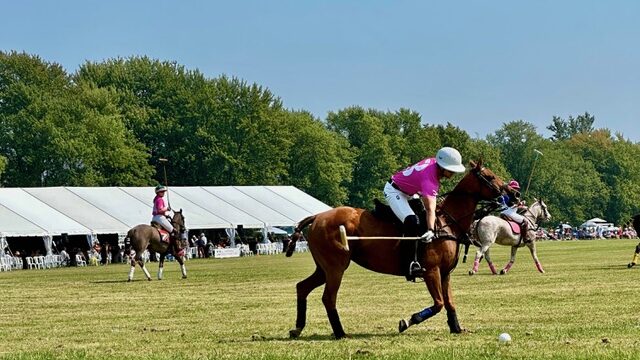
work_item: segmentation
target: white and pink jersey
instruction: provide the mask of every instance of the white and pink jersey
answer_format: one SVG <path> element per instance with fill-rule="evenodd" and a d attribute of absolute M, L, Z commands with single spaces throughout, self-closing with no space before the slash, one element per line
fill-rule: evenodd
<path fill-rule="evenodd" d="M 436 197 L 438 194 L 440 183 L 438 177 L 438 167 L 435 158 L 427 158 L 403 170 L 398 172 L 391 177 L 392 181 L 396 184 L 401 191 L 409 195 L 418 194 L 422 196 L 429 196 Z"/>

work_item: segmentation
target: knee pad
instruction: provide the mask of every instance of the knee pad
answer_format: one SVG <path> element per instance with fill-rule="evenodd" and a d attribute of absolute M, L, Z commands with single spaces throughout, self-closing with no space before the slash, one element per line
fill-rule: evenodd
<path fill-rule="evenodd" d="M 410 215 L 405 218 L 403 223 L 405 236 L 418 236 L 418 219 L 416 215 Z"/>

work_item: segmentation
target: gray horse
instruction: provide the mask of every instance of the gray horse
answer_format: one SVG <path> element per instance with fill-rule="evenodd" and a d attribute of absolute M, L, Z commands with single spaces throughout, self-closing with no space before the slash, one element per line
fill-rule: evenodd
<path fill-rule="evenodd" d="M 490 258 L 490 248 L 493 243 L 502 245 L 511 246 L 511 258 L 508 264 L 501 270 L 501 274 L 506 274 L 510 269 L 515 261 L 517 249 L 525 245 L 529 248 L 535 264 L 539 272 L 544 273 L 544 269 L 538 260 L 535 241 L 536 237 L 535 230 L 535 225 L 542 221 L 548 221 L 551 217 L 546 205 L 542 200 L 536 200 L 530 207 L 526 209 L 522 215 L 529 224 L 528 242 L 522 242 L 519 234 L 514 234 L 508 222 L 500 217 L 494 216 L 487 216 L 473 223 L 475 230 L 471 233 L 475 235 L 474 243 L 478 248 L 472 270 L 469 271 L 469 275 L 475 274 L 478 270 L 480 259 L 484 256 L 489 267 L 493 274 L 497 274 L 495 267 Z"/>
<path fill-rule="evenodd" d="M 136 263 L 141 267 L 148 280 L 151 281 L 151 277 L 145 266 L 144 260 L 142 256 L 145 250 L 156 252 L 160 254 L 158 275 L 158 279 L 162 281 L 163 275 L 163 266 L 166 255 L 170 253 L 174 255 L 180 265 L 183 279 L 187 277 L 186 270 L 184 263 L 184 249 L 187 245 L 186 234 L 185 219 L 181 210 L 174 213 L 171 223 L 176 231 L 175 236 L 171 236 L 170 242 L 165 242 L 161 240 L 159 230 L 160 224 L 153 223 L 154 226 L 143 224 L 138 225 L 132 228 L 127 234 L 125 254 L 129 254 L 131 261 L 131 266 L 128 278 L 128 281 L 132 281 L 135 269 Z"/>

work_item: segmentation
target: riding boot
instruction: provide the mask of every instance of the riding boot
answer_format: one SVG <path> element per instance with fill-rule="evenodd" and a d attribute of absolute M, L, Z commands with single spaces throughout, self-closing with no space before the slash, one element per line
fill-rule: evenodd
<path fill-rule="evenodd" d="M 400 254 L 401 258 L 400 260 L 401 268 L 407 280 L 415 282 L 415 277 L 423 277 L 423 269 L 417 259 L 418 240 L 402 240 L 400 243 Z M 418 218 L 414 215 L 410 215 L 405 218 L 404 223 L 404 237 L 417 237 L 419 232 L 418 225 Z"/>
<path fill-rule="evenodd" d="M 523 243 L 527 243 L 529 239 L 528 238 L 528 221 L 524 220 L 521 224 L 521 235 L 522 241 Z"/>

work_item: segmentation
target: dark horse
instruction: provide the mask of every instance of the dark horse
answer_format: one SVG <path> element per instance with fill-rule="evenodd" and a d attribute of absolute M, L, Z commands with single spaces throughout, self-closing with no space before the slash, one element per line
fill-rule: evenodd
<path fill-rule="evenodd" d="M 310 225 L 307 241 L 316 265 L 315 273 L 296 284 L 297 296 L 297 317 L 295 329 L 290 330 L 290 337 L 295 338 L 300 335 L 306 324 L 307 297 L 312 290 L 324 284 L 325 288 L 322 298 L 334 336 L 338 339 L 345 336 L 336 307 L 337 294 L 345 271 L 352 260 L 364 268 L 381 273 L 401 276 L 405 276 L 400 255 L 400 240 L 342 240 L 339 229 L 342 224 L 346 229 L 347 235 L 363 237 L 376 236 L 399 237 L 402 232 L 391 222 L 378 219 L 369 211 L 350 207 L 339 207 L 303 219 L 297 226 L 287 249 L 287 256 L 291 256 L 295 247 L 295 242 L 301 237 L 301 230 Z M 436 232 L 437 238 L 425 246 L 418 259 L 425 269 L 424 280 L 434 301 L 434 305 L 412 315 L 408 321 L 401 320 L 399 326 L 400 332 L 431 317 L 446 307 L 448 323 L 451 333 L 460 333 L 462 330 L 458 322 L 450 284 L 450 274 L 457 264 L 459 252 L 458 242 L 466 239 L 474 214 L 475 207 L 479 201 L 493 199 L 506 192 L 514 192 L 501 179 L 479 161 L 478 163 L 471 162 L 470 170 L 437 208 Z"/>
<path fill-rule="evenodd" d="M 181 210 L 174 213 L 171 223 L 176 230 L 177 238 L 172 238 L 171 242 L 176 245 L 174 246 L 167 242 L 161 241 L 160 233 L 156 226 L 141 224 L 134 227 L 127 233 L 127 239 L 125 239 L 125 254 L 128 253 L 131 259 L 131 265 L 128 280 L 132 282 L 136 263 L 141 267 L 148 280 L 151 281 L 151 277 L 145 266 L 145 262 L 142 256 L 146 249 L 159 253 L 160 255 L 158 275 L 158 279 L 162 280 L 164 260 L 167 254 L 172 253 L 180 264 L 183 279 L 187 277 L 184 262 L 184 247 L 186 247 L 186 236 L 185 219 Z M 154 223 L 154 225 L 161 226 Z"/>

